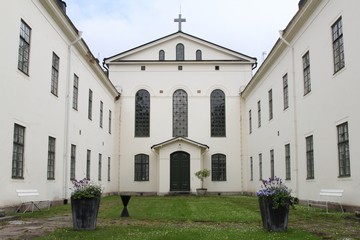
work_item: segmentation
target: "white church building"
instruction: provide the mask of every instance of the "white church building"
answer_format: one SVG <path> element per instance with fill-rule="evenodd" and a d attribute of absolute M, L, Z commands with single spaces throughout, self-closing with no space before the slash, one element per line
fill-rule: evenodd
<path fill-rule="evenodd" d="M 102 185 L 105 194 L 124 192 L 143 195 L 164 195 L 176 193 L 195 193 L 202 183 L 193 174 L 206 167 L 212 175 L 203 182 L 210 194 L 234 194 L 255 193 L 260 187 L 262 179 L 279 175 L 293 191 L 294 196 L 301 200 L 318 200 L 320 189 L 343 189 L 342 205 L 360 206 L 360 150 L 355 146 L 360 140 L 359 83 L 358 61 L 360 36 L 358 29 L 360 2 L 356 0 L 300 0 L 299 10 L 280 35 L 272 50 L 256 72 L 257 62 L 254 58 L 181 31 L 182 17 L 178 17 L 179 31 L 105 59 L 102 67 L 66 14 L 66 2 L 59 0 L 14 0 L 7 3 L 7 11 L 2 14 L 0 23 L 7 34 L 2 40 L 1 51 L 0 91 L 2 112 L 0 119 L 1 132 L 0 137 L 0 179 L 2 186 L 0 197 L 0 208 L 19 205 L 20 201 L 16 193 L 17 189 L 38 189 L 39 198 L 57 202 L 66 202 L 70 197 L 72 180 L 86 178 Z"/>

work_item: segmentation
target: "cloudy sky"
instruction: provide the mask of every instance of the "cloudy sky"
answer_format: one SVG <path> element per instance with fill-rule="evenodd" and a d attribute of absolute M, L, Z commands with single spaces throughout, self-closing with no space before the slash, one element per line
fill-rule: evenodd
<path fill-rule="evenodd" d="M 211 42 L 258 59 L 259 64 L 263 60 L 263 52 L 268 53 L 278 38 L 278 31 L 285 28 L 298 9 L 298 0 L 174 0 L 66 0 L 67 6 L 67 13 L 77 28 L 83 32 L 83 37 L 89 46 L 94 55 L 102 61 L 105 58 L 130 49 L 178 31 L 178 24 L 173 21 L 181 12 L 186 21 L 182 26 L 182 31 Z"/>

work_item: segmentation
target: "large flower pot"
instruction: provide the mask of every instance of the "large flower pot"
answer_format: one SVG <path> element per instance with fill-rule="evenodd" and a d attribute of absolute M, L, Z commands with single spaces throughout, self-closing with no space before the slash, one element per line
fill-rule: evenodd
<path fill-rule="evenodd" d="M 198 196 L 205 196 L 207 192 L 207 189 L 203 188 L 197 188 L 196 191 Z"/>
<path fill-rule="evenodd" d="M 98 213 L 100 201 L 100 197 L 95 197 L 97 198 L 81 199 L 71 199 L 72 212 L 73 228 L 76 230 L 94 230 L 96 227 L 96 225 Z"/>
<path fill-rule="evenodd" d="M 274 206 L 273 201 L 271 198 L 263 197 L 259 197 L 259 204 L 261 215 L 263 228 L 266 230 L 271 231 L 286 231 L 287 229 L 288 223 L 289 203 L 288 203 L 284 206 L 277 206 L 279 207 L 275 209 L 273 208 Z"/>

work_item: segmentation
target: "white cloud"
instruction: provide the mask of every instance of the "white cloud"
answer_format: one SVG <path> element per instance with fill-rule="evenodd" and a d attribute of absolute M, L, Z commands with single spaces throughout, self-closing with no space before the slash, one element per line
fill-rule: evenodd
<path fill-rule="evenodd" d="M 78 29 L 83 31 L 85 40 L 96 57 L 100 52 L 100 58 L 108 57 L 159 38 L 177 31 L 177 23 L 172 22 L 180 13 L 180 1 L 181 3 L 182 17 L 186 18 L 187 22 L 183 24 L 183 31 L 193 35 L 253 57 L 257 57 L 260 62 L 263 51 L 269 52 L 271 48 L 278 38 L 278 30 L 284 29 L 292 17 L 296 13 L 298 0 L 278 0 L 274 1 L 264 0 L 100 0 L 67 0 L 68 14 Z"/>

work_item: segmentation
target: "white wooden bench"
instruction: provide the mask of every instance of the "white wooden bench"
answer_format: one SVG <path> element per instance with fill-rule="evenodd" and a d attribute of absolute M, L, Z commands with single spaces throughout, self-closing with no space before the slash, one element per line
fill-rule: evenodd
<path fill-rule="evenodd" d="M 339 205 L 342 211 L 343 212 L 344 212 L 340 199 L 343 196 L 344 190 L 338 189 L 321 189 L 319 193 L 320 197 L 320 199 L 318 200 L 308 200 L 308 208 L 311 206 L 316 206 L 325 207 L 328 214 L 328 209 L 329 203 L 335 203 Z"/>
<path fill-rule="evenodd" d="M 26 209 L 22 212 L 24 213 L 31 209 L 31 212 L 33 212 L 35 208 L 41 211 L 40 204 L 44 202 L 48 203 L 46 204 L 48 210 L 50 207 L 50 201 L 48 200 L 39 200 L 39 193 L 37 189 L 18 189 L 17 191 L 16 189 L 17 195 L 21 201 L 21 205 L 17 208 L 16 212 L 19 212 L 22 207 L 23 207 Z"/>

